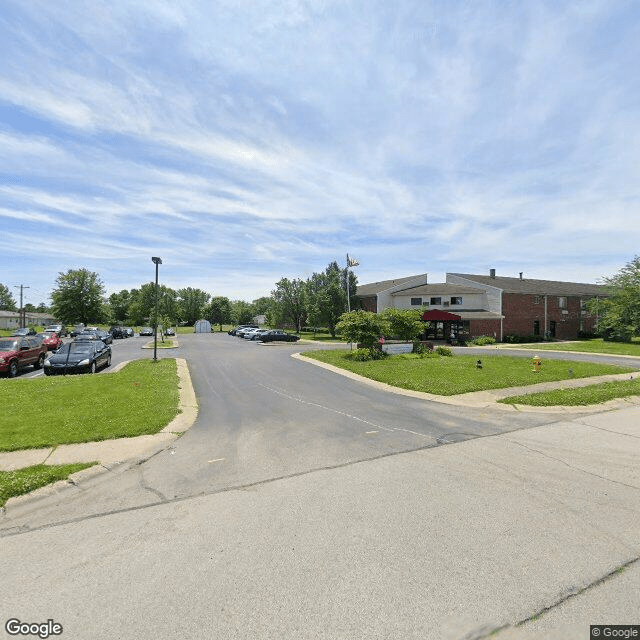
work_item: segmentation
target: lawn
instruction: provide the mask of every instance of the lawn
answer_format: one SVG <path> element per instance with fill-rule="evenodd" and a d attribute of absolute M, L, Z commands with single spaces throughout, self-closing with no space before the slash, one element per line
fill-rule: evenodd
<path fill-rule="evenodd" d="M 635 378 L 631 380 L 627 380 L 601 383 L 584 387 L 564 389 L 558 389 L 547 392 L 508 397 L 497 401 L 506 404 L 517 404 L 533 406 L 584 406 L 603 403 L 613 399 L 635 396 L 640 396 L 640 378 Z"/>
<path fill-rule="evenodd" d="M 299 334 L 302 339 L 324 342 L 336 342 L 334 343 L 344 342 L 339 336 L 334 338 L 328 330 L 321 328 L 317 330 L 310 329 L 305 329 L 301 330 Z"/>
<path fill-rule="evenodd" d="M 414 354 L 394 355 L 378 361 L 357 362 L 349 359 L 349 350 L 303 352 L 303 355 L 347 370 L 371 379 L 397 387 L 446 396 L 489 389 L 505 388 L 575 378 L 633 372 L 634 368 L 583 362 L 573 362 L 545 360 L 540 372 L 534 372 L 530 358 L 489 355 L 481 357 L 482 368 L 477 368 L 478 357 L 461 355 L 420 357 Z"/>
<path fill-rule="evenodd" d="M 0 471 L 0 507 L 4 506 L 9 498 L 22 495 L 54 482 L 65 479 L 72 474 L 98 463 L 92 462 L 90 463 L 80 463 L 61 465 L 37 465 L 12 471 Z"/>
<path fill-rule="evenodd" d="M 555 343 L 554 342 L 529 344 L 515 344 L 511 345 L 505 344 L 500 345 L 505 348 L 511 347 L 529 349 L 542 351 L 546 350 L 559 351 L 571 351 L 608 354 L 615 355 L 621 355 L 640 356 L 640 343 L 636 342 L 628 343 L 612 342 L 601 339 L 593 339 L 589 340 Z"/>
<path fill-rule="evenodd" d="M 177 415 L 179 397 L 177 367 L 174 359 L 163 359 L 156 362 L 145 360 L 131 362 L 118 372 L 95 375 L 58 376 L 29 379 L 0 379 L 0 389 L 3 399 L 3 410 L 0 414 L 0 451 L 11 451 L 23 449 L 48 447 L 64 444 L 95 441 L 157 433 Z"/>

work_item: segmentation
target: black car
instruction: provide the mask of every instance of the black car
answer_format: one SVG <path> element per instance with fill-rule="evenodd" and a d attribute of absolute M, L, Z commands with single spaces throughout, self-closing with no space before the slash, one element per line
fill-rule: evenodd
<path fill-rule="evenodd" d="M 261 334 L 256 337 L 256 340 L 264 342 L 280 341 L 291 342 L 295 342 L 299 340 L 300 336 L 295 335 L 286 333 L 280 330 L 270 330 L 266 332 Z"/>
<path fill-rule="evenodd" d="M 111 347 L 105 344 L 99 339 L 92 340 L 81 340 L 65 344 L 58 350 L 48 357 L 44 364 L 44 375 L 61 375 L 77 373 L 95 373 L 99 368 L 111 366 Z"/>
<path fill-rule="evenodd" d="M 112 335 L 113 339 L 122 339 L 128 337 L 127 333 L 123 326 L 111 326 L 108 332 Z"/>
<path fill-rule="evenodd" d="M 113 341 L 113 336 L 109 333 L 100 329 L 92 329 L 83 331 L 75 336 L 75 341 L 87 340 L 91 340 L 98 339 L 102 341 L 106 344 L 111 344 Z"/>

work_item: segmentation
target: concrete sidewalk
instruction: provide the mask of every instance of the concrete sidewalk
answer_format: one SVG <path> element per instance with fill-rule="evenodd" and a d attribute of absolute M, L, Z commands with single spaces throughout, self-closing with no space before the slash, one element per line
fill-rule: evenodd
<path fill-rule="evenodd" d="M 194 423 L 198 410 L 197 403 L 186 360 L 177 357 L 177 371 L 179 379 L 179 413 L 173 421 L 157 434 L 85 443 L 63 445 L 40 449 L 32 449 L 0 453 L 0 471 L 10 471 L 38 464 L 56 465 L 80 462 L 90 462 L 97 461 L 104 467 L 129 460 L 142 459 L 176 439 Z"/>

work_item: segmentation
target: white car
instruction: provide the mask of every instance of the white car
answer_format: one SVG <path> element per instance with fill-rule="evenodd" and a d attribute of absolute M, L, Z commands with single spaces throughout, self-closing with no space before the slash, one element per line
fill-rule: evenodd
<path fill-rule="evenodd" d="M 265 331 L 269 331 L 266 329 L 253 329 L 253 330 L 245 332 L 243 336 L 245 340 L 256 340 L 261 334 L 267 332 Z"/>

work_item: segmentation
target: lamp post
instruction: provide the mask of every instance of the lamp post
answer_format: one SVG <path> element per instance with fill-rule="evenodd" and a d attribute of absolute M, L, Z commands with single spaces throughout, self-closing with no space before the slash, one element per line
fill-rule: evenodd
<path fill-rule="evenodd" d="M 152 257 L 152 261 L 154 262 L 155 266 L 155 301 L 154 324 L 154 353 L 153 358 L 154 362 L 157 362 L 157 337 L 158 315 L 158 265 L 163 263 L 160 257 Z"/>

